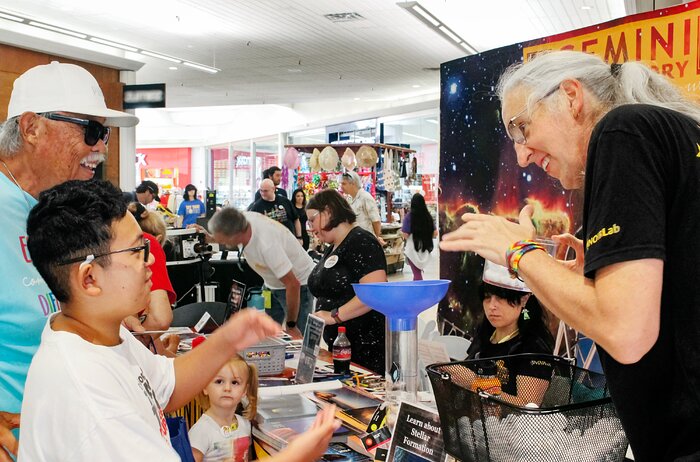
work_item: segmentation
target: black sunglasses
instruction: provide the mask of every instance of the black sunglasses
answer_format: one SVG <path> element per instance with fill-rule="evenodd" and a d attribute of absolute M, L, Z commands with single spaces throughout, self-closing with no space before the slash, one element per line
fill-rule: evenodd
<path fill-rule="evenodd" d="M 40 114 L 44 117 L 51 120 L 67 122 L 83 126 L 84 128 L 84 143 L 89 146 L 94 146 L 101 140 L 107 145 L 111 131 L 110 127 L 106 127 L 97 121 L 66 116 L 59 114 L 51 112 Z"/>
<path fill-rule="evenodd" d="M 81 262 L 81 264 L 88 264 L 98 258 L 113 254 L 127 252 L 139 252 L 144 251 L 144 262 L 148 262 L 150 254 L 150 241 L 146 239 L 143 241 L 143 245 L 135 247 L 129 248 L 108 252 L 101 254 L 90 254 L 84 257 L 79 257 L 71 259 L 58 263 L 57 266 L 62 266 L 71 264 Z"/>

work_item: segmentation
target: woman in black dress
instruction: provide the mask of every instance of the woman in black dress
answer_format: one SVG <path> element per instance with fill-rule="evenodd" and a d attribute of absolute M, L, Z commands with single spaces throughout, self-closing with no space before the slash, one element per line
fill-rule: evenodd
<path fill-rule="evenodd" d="M 379 243 L 373 234 L 355 225 L 356 216 L 349 204 L 337 191 L 328 189 L 315 194 L 309 201 L 306 212 L 312 232 L 322 241 L 331 244 L 309 277 L 308 287 L 317 300 L 317 316 L 325 320 L 324 340 L 330 347 L 337 336 L 338 324 L 345 326 L 352 350 L 352 362 L 383 375 L 385 368 L 385 316 L 361 302 L 355 294 L 351 283 L 387 282 L 385 255 Z"/>
<path fill-rule="evenodd" d="M 293 192 L 292 197 L 292 203 L 299 218 L 301 227 L 302 243 L 304 250 L 308 251 L 309 247 L 310 238 L 307 229 L 307 217 L 305 212 L 306 202 L 306 196 L 304 192 L 300 187 Z"/>

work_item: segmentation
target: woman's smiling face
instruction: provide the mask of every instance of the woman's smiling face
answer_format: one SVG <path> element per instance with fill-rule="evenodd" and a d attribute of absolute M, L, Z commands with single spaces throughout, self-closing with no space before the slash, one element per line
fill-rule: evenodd
<path fill-rule="evenodd" d="M 567 107 L 568 97 L 563 90 L 554 92 L 543 100 L 536 102 L 528 112 L 527 107 L 527 99 L 529 94 L 526 88 L 518 87 L 505 96 L 502 105 L 503 120 L 510 137 L 518 140 L 517 133 L 521 132 L 524 138 L 524 144 L 513 141 L 518 163 L 522 168 L 534 163 L 541 168 L 549 175 L 559 180 L 565 189 L 577 189 L 582 187 L 589 132 L 572 114 L 572 110 Z M 559 97 L 559 101 L 553 100 Z"/>

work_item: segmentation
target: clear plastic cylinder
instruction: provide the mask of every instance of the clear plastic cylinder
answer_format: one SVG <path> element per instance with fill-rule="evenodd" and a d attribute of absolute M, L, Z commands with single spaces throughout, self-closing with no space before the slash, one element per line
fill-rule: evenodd
<path fill-rule="evenodd" d="M 388 406 L 388 419 L 390 424 L 396 415 L 399 401 L 415 403 L 417 399 L 418 369 L 416 318 L 412 320 L 405 320 L 387 319 L 386 328 L 386 399 Z"/>

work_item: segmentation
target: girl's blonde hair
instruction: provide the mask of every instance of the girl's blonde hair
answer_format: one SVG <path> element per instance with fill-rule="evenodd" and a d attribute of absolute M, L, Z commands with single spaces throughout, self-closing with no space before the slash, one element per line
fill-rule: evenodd
<path fill-rule="evenodd" d="M 235 412 L 241 415 L 248 420 L 252 420 L 255 416 L 257 412 L 258 388 L 258 374 L 256 366 L 248 363 L 239 355 L 235 355 L 226 363 L 222 367 L 230 366 L 234 371 L 238 368 L 244 368 L 247 372 L 247 385 L 246 396 L 248 403 L 244 408 L 241 402 Z M 202 391 L 199 396 L 202 407 L 205 411 L 212 407 L 208 396 Z"/>
<path fill-rule="evenodd" d="M 166 225 L 164 220 L 160 214 L 148 210 L 141 204 L 137 202 L 133 202 L 128 205 L 128 209 L 135 217 L 141 229 L 141 230 L 154 236 L 162 246 L 165 242 L 167 238 L 166 231 Z"/>

